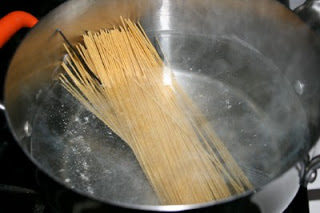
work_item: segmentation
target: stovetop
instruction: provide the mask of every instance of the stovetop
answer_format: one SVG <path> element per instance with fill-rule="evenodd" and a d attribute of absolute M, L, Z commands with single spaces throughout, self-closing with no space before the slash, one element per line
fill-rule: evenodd
<path fill-rule="evenodd" d="M 41 192 L 41 187 L 38 180 L 38 175 L 39 171 L 36 166 L 32 163 L 15 141 L 11 134 L 5 119 L 4 112 L 0 112 L 0 197 L 0 212 L 34 212 L 36 213 L 55 212 L 51 206 L 50 202 L 44 198 Z M 11 0 L 9 1 L 0 1 L 0 17 L 14 10 L 21 10 L 29 12 L 40 19 L 52 9 L 66 0 L 45 0 L 47 1 L 35 0 L 22 1 L 16 0 Z M 8 67 L 8 64 L 16 48 L 28 31 L 28 29 L 23 29 L 16 34 L 0 51 L 0 100 L 3 100 L 3 89 L 5 74 Z M 286 213 L 293 213 L 297 212 L 302 213 L 309 213 L 307 191 L 305 188 L 301 188 L 294 200 L 286 211 Z"/>

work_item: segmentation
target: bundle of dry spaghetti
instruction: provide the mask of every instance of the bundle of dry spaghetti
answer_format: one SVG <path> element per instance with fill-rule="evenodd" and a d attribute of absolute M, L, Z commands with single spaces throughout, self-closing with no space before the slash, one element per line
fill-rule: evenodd
<path fill-rule="evenodd" d="M 178 84 L 173 74 L 160 57 L 140 25 L 141 24 L 122 19 L 122 25 L 109 30 L 102 30 L 98 32 L 88 32 L 83 35 L 83 43 L 76 46 L 78 57 L 69 47 L 65 45 L 69 57 L 62 65 L 66 72 L 59 77 L 63 86 L 89 110 L 100 119 L 131 147 L 147 178 L 160 200 L 163 204 L 187 204 L 198 203 L 221 199 L 243 192 L 253 187 L 230 153 L 192 101 Z"/>

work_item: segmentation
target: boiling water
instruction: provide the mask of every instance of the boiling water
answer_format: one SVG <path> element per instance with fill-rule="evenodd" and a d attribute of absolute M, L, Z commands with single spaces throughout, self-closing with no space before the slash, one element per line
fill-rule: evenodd
<path fill-rule="evenodd" d="M 305 142 L 308 138 L 306 118 L 295 91 L 274 64 L 249 45 L 235 37 L 209 37 L 198 35 L 182 35 L 169 33 L 153 34 L 155 45 L 167 64 L 173 71 L 177 80 L 186 92 L 199 107 L 252 183 L 256 187 L 262 186 L 293 165 L 298 155 L 307 148 Z M 44 170 L 53 175 L 68 186 L 93 197 L 100 199 L 119 203 L 157 205 L 159 202 L 142 171 L 130 148 L 106 126 L 86 109 L 56 82 L 39 109 L 33 125 L 32 142 L 31 152 L 33 156 L 42 166 Z"/>

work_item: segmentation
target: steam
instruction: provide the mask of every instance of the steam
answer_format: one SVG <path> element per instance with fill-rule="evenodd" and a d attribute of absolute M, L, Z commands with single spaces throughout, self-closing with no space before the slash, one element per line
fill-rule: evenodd
<path fill-rule="evenodd" d="M 304 148 L 304 143 L 307 139 L 307 119 L 300 102 L 294 89 L 279 69 L 269 59 L 265 57 L 256 49 L 249 44 L 234 35 L 230 36 L 205 36 L 194 34 L 163 33 L 157 35 L 163 50 L 163 54 L 169 62 L 176 78 L 193 100 L 202 110 L 210 121 L 211 125 L 226 144 L 231 152 L 256 187 L 263 185 L 283 172 L 297 157 Z M 298 89 L 304 89 L 300 83 Z"/>

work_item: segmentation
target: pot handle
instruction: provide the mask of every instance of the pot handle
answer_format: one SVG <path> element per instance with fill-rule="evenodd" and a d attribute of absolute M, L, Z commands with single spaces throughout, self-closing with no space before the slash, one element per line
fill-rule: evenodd
<path fill-rule="evenodd" d="M 22 11 L 14 11 L 9 13 L 0 19 L 0 48 L 2 48 L 5 43 L 18 31 L 22 28 L 26 28 L 24 27 L 30 28 L 34 26 L 38 21 L 38 19 L 32 15 L 26 12 Z M 4 104 L 0 101 L 0 111 L 4 111 L 6 109 L 5 108 Z"/>
<path fill-rule="evenodd" d="M 304 160 L 297 165 L 297 168 L 299 172 L 300 179 L 300 183 L 303 187 L 304 185 L 306 188 L 309 183 L 313 183 L 316 180 L 317 176 L 317 171 L 320 167 L 320 155 L 313 157 L 312 158 L 308 155 L 309 156 L 306 156 Z"/>
<path fill-rule="evenodd" d="M 295 9 L 294 10 L 295 13 L 305 22 L 314 30 L 317 32 L 320 32 L 320 0 L 306 0 L 304 3 Z"/>
<path fill-rule="evenodd" d="M 19 30 L 26 27 L 29 28 L 33 27 L 38 21 L 38 19 L 32 15 L 26 12 L 22 11 L 14 11 L 9 13 L 0 19 L 0 48 L 2 48 L 5 43 Z"/>

